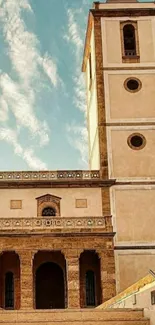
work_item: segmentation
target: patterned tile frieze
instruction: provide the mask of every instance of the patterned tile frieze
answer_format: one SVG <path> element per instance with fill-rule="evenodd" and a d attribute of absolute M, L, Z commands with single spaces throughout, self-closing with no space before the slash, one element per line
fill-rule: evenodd
<path fill-rule="evenodd" d="M 65 180 L 69 180 L 69 179 L 73 180 L 78 179 L 76 180 L 89 179 L 99 179 L 100 177 L 100 173 L 98 170 L 94 171 L 88 171 L 90 170 L 84 171 L 79 171 L 45 171 L 44 172 L 40 171 L 32 172 L 33 171 L 23 172 L 22 171 L 16 172 L 0 172 L 0 181 L 26 181 L 51 180 L 58 180 L 58 181 L 62 179 Z"/>
<path fill-rule="evenodd" d="M 40 218 L 36 217 L 32 218 L 0 218 L 0 232 L 8 230 L 30 230 L 28 231 L 36 230 L 34 231 L 41 230 L 50 229 L 50 233 L 52 230 L 61 229 L 77 229 L 84 228 L 91 229 L 95 228 L 104 229 L 105 232 L 106 230 L 106 218 L 108 217 L 99 216 L 101 217 L 66 217 L 62 218 L 58 217 L 50 217 Z"/>

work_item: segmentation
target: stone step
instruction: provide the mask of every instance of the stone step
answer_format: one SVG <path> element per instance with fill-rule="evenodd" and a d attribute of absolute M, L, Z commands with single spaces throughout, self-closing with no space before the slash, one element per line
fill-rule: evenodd
<path fill-rule="evenodd" d="M 76 322 L 76 325 L 85 325 L 83 324 L 92 325 L 108 325 L 149 325 L 149 321 L 143 317 L 143 310 L 139 309 L 134 310 L 130 309 L 109 309 L 105 310 L 93 309 L 83 309 L 75 310 L 67 309 L 65 310 L 26 310 L 12 311 L 0 310 L 0 325 L 4 324 L 7 325 L 12 325 L 16 324 L 20 325 L 24 324 L 33 325 L 40 325 L 38 324 L 47 325 L 61 325 L 72 325 Z"/>

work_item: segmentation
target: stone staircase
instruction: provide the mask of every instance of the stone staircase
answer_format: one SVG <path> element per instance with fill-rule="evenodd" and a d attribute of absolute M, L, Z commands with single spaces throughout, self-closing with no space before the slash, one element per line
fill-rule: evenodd
<path fill-rule="evenodd" d="M 24 310 L 14 311 L 0 310 L 0 325 L 22 325 L 26 324 L 31 325 L 74 325 L 72 324 L 81 325 L 149 325 L 150 323 L 148 319 L 144 318 L 143 314 L 143 310 L 139 309 L 131 310 L 133 309 L 103 309 L 105 310 L 97 309 L 67 309 L 65 310 Z"/>

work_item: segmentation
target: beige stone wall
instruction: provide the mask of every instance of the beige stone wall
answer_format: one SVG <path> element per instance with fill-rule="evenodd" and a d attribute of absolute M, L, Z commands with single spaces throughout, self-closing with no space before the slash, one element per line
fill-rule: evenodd
<path fill-rule="evenodd" d="M 108 145 L 109 156 L 108 154 L 109 160 L 109 174 L 110 178 L 126 179 L 133 178 L 146 178 L 150 177 L 150 178 L 154 179 L 155 171 L 154 156 L 155 158 L 155 145 L 154 147 L 155 139 L 155 135 L 154 126 L 114 126 L 108 128 L 108 141 L 109 147 Z M 139 133 L 143 135 L 146 140 L 146 144 L 144 148 L 140 150 L 134 150 L 130 148 L 127 142 L 129 136 L 134 133 Z"/>
<path fill-rule="evenodd" d="M 148 250 L 146 249 L 142 250 L 138 250 L 139 249 L 132 251 L 133 250 L 123 251 L 115 251 L 116 274 L 117 292 L 117 293 L 122 291 L 140 279 L 148 274 L 149 269 L 155 270 L 155 250 Z"/>
<path fill-rule="evenodd" d="M 113 66 L 117 67 L 121 66 L 126 67 L 127 63 L 122 63 L 121 41 L 120 32 L 120 22 L 129 20 L 129 17 L 123 16 L 125 17 L 118 17 L 102 18 L 102 35 L 103 61 L 104 67 L 109 66 Z M 155 53 L 154 49 L 155 45 L 154 32 L 155 34 L 154 27 L 154 18 L 150 16 L 146 17 L 132 17 L 131 20 L 138 22 L 138 35 L 139 43 L 140 61 L 139 66 L 146 64 L 151 66 L 155 61 Z M 133 67 L 137 66 L 137 63 L 129 63 L 129 65 Z"/>
<path fill-rule="evenodd" d="M 151 185 L 146 186 L 142 185 L 122 185 L 120 186 L 114 186 L 111 190 L 111 206 L 113 218 L 113 223 L 114 231 L 116 231 L 115 244 L 124 245 L 128 245 L 155 244 L 154 227 L 154 223 L 155 199 L 154 201 L 155 193 L 155 186 Z"/>
<path fill-rule="evenodd" d="M 154 89 L 155 79 L 155 74 L 154 70 L 145 71 L 141 70 L 136 71 L 126 70 L 124 71 L 111 71 L 103 73 L 105 77 L 106 107 L 106 112 L 107 122 L 140 122 L 145 122 L 145 123 L 151 119 L 155 119 L 155 113 L 154 109 L 155 95 Z M 138 92 L 134 93 L 129 92 L 125 89 L 124 84 L 125 80 L 130 77 L 131 79 L 132 77 L 136 78 L 140 80 L 142 84 L 142 88 Z"/>
<path fill-rule="evenodd" d="M 61 197 L 60 204 L 60 216 L 64 217 L 95 216 L 102 216 L 102 208 L 101 189 L 97 188 L 81 188 L 75 189 L 77 188 L 51 189 L 47 188 L 47 189 L 32 188 L 30 189 L 0 189 L 0 207 L 1 205 L 0 213 L 0 217 L 32 217 L 30 218 L 37 216 L 37 202 L 36 198 L 43 195 L 47 194 L 51 194 L 56 196 Z M 22 209 L 10 209 L 10 200 L 22 200 Z M 76 208 L 76 199 L 87 199 L 87 208 Z"/>

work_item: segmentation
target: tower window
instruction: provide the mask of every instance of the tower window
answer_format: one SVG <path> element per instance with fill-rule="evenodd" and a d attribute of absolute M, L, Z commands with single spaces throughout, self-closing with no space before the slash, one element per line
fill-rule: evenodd
<path fill-rule="evenodd" d="M 13 309 L 14 307 L 14 277 L 12 272 L 7 272 L 5 275 L 5 306 L 6 310 L 8 308 Z"/>
<path fill-rule="evenodd" d="M 123 62 L 140 62 L 136 60 L 140 59 L 139 58 L 139 52 L 138 39 L 137 22 L 133 22 L 127 21 L 129 22 L 121 22 L 121 36 L 122 50 Z"/>
<path fill-rule="evenodd" d="M 56 212 L 54 208 L 50 207 L 45 207 L 42 212 L 42 216 L 56 216 Z"/>
<path fill-rule="evenodd" d="M 145 137 L 142 134 L 136 133 L 133 134 L 128 137 L 128 138 L 127 142 L 130 148 L 135 149 L 133 150 L 138 150 L 144 148 L 145 144 L 146 146 L 146 141 Z"/>
<path fill-rule="evenodd" d="M 133 78 L 127 78 L 124 83 L 124 86 L 127 91 L 132 92 L 137 92 L 141 89 L 142 85 L 141 81 L 139 79 L 135 78 L 131 77 Z"/>
<path fill-rule="evenodd" d="M 86 272 L 86 306 L 93 306 L 97 305 L 95 303 L 95 279 L 94 272 L 90 270 Z"/>
<path fill-rule="evenodd" d="M 133 25 L 131 24 L 126 24 L 123 29 L 124 46 L 125 57 L 126 56 L 135 56 L 136 54 L 136 46 L 135 33 L 135 29 Z"/>

